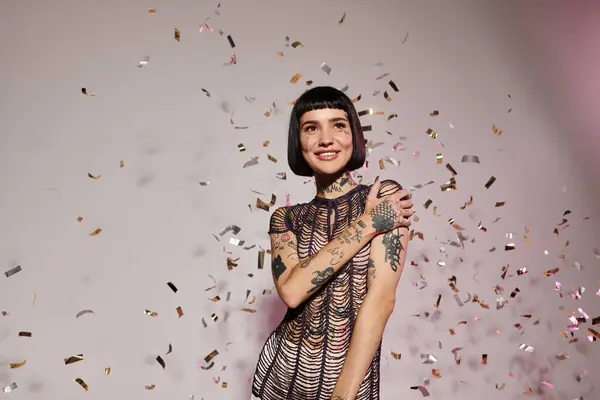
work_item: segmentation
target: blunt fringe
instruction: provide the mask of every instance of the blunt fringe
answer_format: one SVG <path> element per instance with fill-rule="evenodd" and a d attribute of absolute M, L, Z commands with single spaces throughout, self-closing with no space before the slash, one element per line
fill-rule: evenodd
<path fill-rule="evenodd" d="M 365 141 L 360 121 L 355 108 L 350 98 L 343 92 L 335 88 L 327 86 L 320 86 L 308 90 L 301 95 L 296 101 L 291 113 L 288 134 L 288 163 L 293 173 L 297 175 L 309 177 L 314 175 L 313 171 L 306 162 L 302 154 L 300 140 L 300 119 L 304 113 L 314 110 L 327 109 L 338 109 L 346 112 L 351 129 L 353 138 L 353 153 L 345 168 L 350 171 L 355 170 L 363 166 L 366 159 L 366 150 Z"/>

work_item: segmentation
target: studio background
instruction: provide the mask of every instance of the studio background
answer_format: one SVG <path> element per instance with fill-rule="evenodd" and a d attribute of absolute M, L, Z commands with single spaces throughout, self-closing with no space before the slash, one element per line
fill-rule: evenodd
<path fill-rule="evenodd" d="M 45 2 L 1 0 L 0 9 L 0 267 L 11 276 L 0 279 L 0 381 L 6 399 L 248 399 L 258 352 L 286 310 L 273 288 L 267 253 L 263 269 L 259 269 L 259 251 L 268 249 L 268 220 L 275 207 L 310 200 L 315 195 L 312 180 L 292 175 L 286 161 L 287 127 L 291 102 L 312 84 L 346 88 L 358 111 L 375 110 L 361 118 L 369 144 L 368 166 L 356 172 L 363 183 L 370 184 L 378 174 L 412 188 L 417 220 L 397 296 L 397 306 L 384 334 L 382 365 L 382 400 L 423 398 L 412 386 L 424 386 L 434 399 L 517 399 L 525 392 L 542 399 L 598 398 L 592 379 L 599 374 L 598 349 L 587 330 L 599 313 L 598 185 L 600 139 L 597 95 L 600 84 L 598 5 L 591 1 L 447 1 L 222 1 L 65 1 Z M 439 189 L 453 177 L 447 163 L 456 171 L 454 191 Z M 257 207 L 257 198 L 269 205 L 273 194 L 276 200 L 267 211 Z M 478 155 L 480 163 L 461 162 L 464 155 Z M 217 350 L 210 370 L 203 358 Z M 81 354 L 84 360 L 66 365 L 65 359 Z M 219 235 L 231 224 L 242 229 Z M 454 275 L 458 294 L 448 285 Z M 422 362 L 432 353 L 434 364 Z M 257 156 L 257 165 L 243 166 Z M 569 317 L 581 318 L 577 328 Z"/>

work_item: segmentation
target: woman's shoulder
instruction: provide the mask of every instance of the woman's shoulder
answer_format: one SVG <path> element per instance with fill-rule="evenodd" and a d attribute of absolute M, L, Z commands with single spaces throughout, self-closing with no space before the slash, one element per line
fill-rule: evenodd
<path fill-rule="evenodd" d="M 390 195 L 398 191 L 403 189 L 402 185 L 396 181 L 392 179 L 386 179 L 381 181 L 381 183 L 378 196 L 379 197 Z M 373 184 L 370 184 L 369 186 L 368 184 L 369 192 Z"/>

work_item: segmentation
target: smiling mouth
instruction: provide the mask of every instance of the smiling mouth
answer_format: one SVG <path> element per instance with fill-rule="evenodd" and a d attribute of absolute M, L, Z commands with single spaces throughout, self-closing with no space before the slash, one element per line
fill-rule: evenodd
<path fill-rule="evenodd" d="M 326 151 L 328 152 L 323 152 L 315 153 L 316 157 L 320 160 L 327 161 L 336 159 L 338 154 L 339 154 L 339 151 Z"/>

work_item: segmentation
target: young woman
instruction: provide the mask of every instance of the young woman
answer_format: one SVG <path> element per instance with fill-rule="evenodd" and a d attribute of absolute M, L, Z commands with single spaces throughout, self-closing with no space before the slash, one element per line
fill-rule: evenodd
<path fill-rule="evenodd" d="M 301 176 L 315 176 L 317 194 L 311 202 L 276 209 L 270 220 L 269 234 L 271 240 L 272 274 L 279 296 L 289 308 L 283 320 L 267 340 L 260 354 L 253 381 L 252 392 L 254 400 L 379 400 L 379 369 L 382 334 L 394 307 L 396 289 L 404 264 L 412 206 L 409 193 L 393 180 L 377 181 L 370 186 L 355 183 L 349 172 L 363 166 L 366 155 L 365 143 L 359 119 L 352 102 L 343 92 L 331 87 L 317 87 L 307 91 L 296 101 L 291 114 L 288 138 L 288 163 L 294 173 Z"/>

